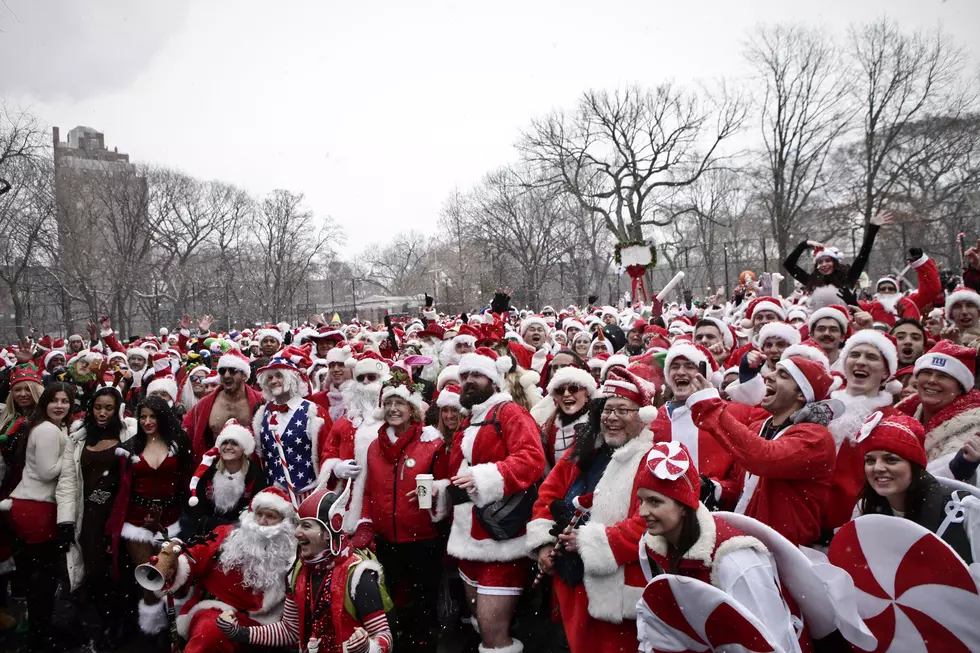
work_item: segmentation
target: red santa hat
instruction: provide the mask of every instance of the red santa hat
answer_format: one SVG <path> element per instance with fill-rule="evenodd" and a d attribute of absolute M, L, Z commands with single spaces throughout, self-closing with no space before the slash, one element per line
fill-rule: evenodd
<path fill-rule="evenodd" d="M 577 329 L 581 331 L 585 331 L 586 327 L 584 323 L 577 319 L 573 318 L 569 318 L 563 321 L 563 328 L 566 332 L 570 329 Z"/>
<path fill-rule="evenodd" d="M 352 349 L 347 345 L 338 345 L 329 350 L 325 359 L 328 366 L 333 363 L 345 363 L 353 354 Z"/>
<path fill-rule="evenodd" d="M 751 321 L 756 311 L 772 311 L 782 320 L 786 320 L 786 311 L 782 304 L 778 299 L 767 296 L 762 297 L 758 297 L 749 303 L 745 312 L 745 318 Z"/>
<path fill-rule="evenodd" d="M 888 376 L 893 377 L 898 368 L 898 355 L 894 337 L 874 329 L 862 329 L 850 336 L 845 343 L 841 351 L 840 360 L 846 361 L 851 351 L 858 345 L 870 345 L 876 348 L 881 354 L 887 365 Z"/>
<path fill-rule="evenodd" d="M 881 411 L 876 411 L 865 422 L 860 429 L 857 439 L 862 457 L 871 451 L 887 451 L 923 467 L 927 467 L 927 455 L 924 447 L 925 429 L 919 421 L 911 417 L 898 413 L 885 418 Z"/>
<path fill-rule="evenodd" d="M 951 293 L 947 296 L 945 306 L 945 314 L 948 319 L 951 315 L 951 310 L 954 304 L 961 302 L 966 302 L 975 306 L 980 310 L 980 294 L 971 288 L 963 286 L 959 286 Z"/>
<path fill-rule="evenodd" d="M 234 441 L 242 448 L 244 458 L 248 458 L 254 452 L 255 442 L 251 431 L 247 428 L 242 426 L 234 419 L 229 419 L 224 426 L 215 442 L 215 446 L 205 452 L 189 483 L 190 497 L 187 504 L 192 507 L 198 505 L 197 489 L 203 476 L 220 457 L 220 448 L 225 442 Z"/>
<path fill-rule="evenodd" d="M 812 249 L 814 263 L 821 258 L 829 257 L 840 263 L 843 259 L 842 253 L 837 247 L 819 246 Z"/>
<path fill-rule="evenodd" d="M 170 356 L 166 352 L 158 351 L 152 354 L 150 362 L 154 371 L 158 373 L 164 371 L 172 371 Z"/>
<path fill-rule="evenodd" d="M 921 370 L 928 369 L 935 370 L 946 374 L 958 381 L 965 393 L 974 388 L 976 373 L 977 350 L 969 347 L 961 346 L 947 340 L 941 340 L 937 345 L 921 356 L 915 363 L 914 371 L 917 376 Z"/>
<path fill-rule="evenodd" d="M 530 325 L 535 324 L 542 326 L 546 334 L 550 334 L 551 328 L 546 319 L 540 316 L 532 315 L 524 319 L 519 326 L 519 333 L 522 338 Z"/>
<path fill-rule="evenodd" d="M 251 368 L 248 359 L 236 348 L 232 348 L 219 358 L 217 369 L 234 369 L 242 372 L 247 376 L 251 375 Z"/>
<path fill-rule="evenodd" d="M 769 322 L 761 327 L 756 338 L 759 347 L 761 348 L 767 340 L 774 338 L 781 339 L 789 345 L 795 345 L 801 343 L 801 335 L 798 329 L 792 325 L 784 322 Z"/>
<path fill-rule="evenodd" d="M 478 339 L 482 337 L 481 332 L 473 326 L 467 323 L 462 325 L 459 329 L 456 335 L 451 339 L 454 346 L 461 344 L 467 344 L 471 346 L 475 346 Z"/>
<path fill-rule="evenodd" d="M 816 342 L 809 339 L 801 343 L 789 346 L 783 352 L 780 358 L 783 359 L 799 356 L 823 365 L 827 372 L 831 373 L 831 367 L 829 359 Z"/>
<path fill-rule="evenodd" d="M 880 286 L 884 283 L 890 283 L 894 285 L 896 291 L 901 291 L 901 286 L 895 277 L 886 276 L 878 279 L 876 283 L 875 288 L 876 292 L 880 291 Z"/>
<path fill-rule="evenodd" d="M 281 346 L 283 342 L 283 336 L 279 329 L 274 325 L 267 325 L 267 326 L 258 330 L 255 335 L 254 340 L 261 344 L 261 342 L 264 338 L 269 337 L 274 338 Z"/>
<path fill-rule="evenodd" d="M 461 390 L 460 386 L 454 383 L 450 383 L 443 388 L 439 393 L 435 404 L 440 408 L 447 407 L 453 407 L 462 410 L 460 402 Z"/>
<path fill-rule="evenodd" d="M 43 358 L 43 364 L 45 369 L 47 369 L 52 359 L 57 356 L 65 357 L 65 352 L 60 350 L 52 349 L 45 354 Z"/>
<path fill-rule="evenodd" d="M 390 372 L 390 365 L 379 353 L 372 350 L 366 350 L 349 358 L 345 361 L 345 365 L 352 370 L 352 375 L 355 379 L 359 376 L 367 374 L 376 374 L 382 377 L 387 376 Z"/>
<path fill-rule="evenodd" d="M 830 318 L 836 321 L 841 328 L 842 334 L 846 335 L 848 331 L 850 321 L 847 307 L 842 305 L 835 305 L 837 304 L 823 307 L 813 312 L 807 321 L 808 328 L 811 334 L 817 322 L 826 318 Z"/>
<path fill-rule="evenodd" d="M 446 385 L 451 383 L 458 386 L 461 385 L 457 365 L 448 365 L 440 372 L 437 378 L 436 385 L 436 390 L 442 390 Z"/>
<path fill-rule="evenodd" d="M 707 367 L 709 379 L 719 370 L 718 364 L 711 353 L 704 346 L 685 340 L 679 340 L 674 342 L 668 350 L 664 361 L 663 368 L 665 373 L 669 370 L 672 362 L 677 358 L 685 359 L 697 365 L 704 363 Z"/>
<path fill-rule="evenodd" d="M 601 367 L 600 376 L 600 380 L 605 380 L 612 369 L 618 367 L 626 368 L 629 365 L 630 361 L 628 356 L 624 354 L 613 354 L 604 359 Z"/>
<path fill-rule="evenodd" d="M 212 369 L 208 373 L 204 380 L 204 385 L 216 385 L 220 384 L 220 378 L 218 375 L 217 370 Z"/>
<path fill-rule="evenodd" d="M 702 317 L 700 321 L 703 322 L 708 322 L 715 326 L 719 330 L 724 344 L 726 348 L 731 349 L 735 346 L 736 340 L 736 335 L 733 328 L 720 319 L 713 317 Z"/>
<path fill-rule="evenodd" d="M 175 402 L 178 398 L 178 389 L 174 376 L 168 375 L 159 375 L 155 376 L 146 389 L 146 395 L 149 396 L 157 392 L 161 392 L 165 393 Z"/>
<path fill-rule="evenodd" d="M 638 472 L 635 486 L 657 492 L 673 499 L 695 510 L 699 508 L 701 482 L 697 469 L 686 447 L 675 440 L 655 443 L 646 457 L 645 463 Z"/>
<path fill-rule="evenodd" d="M 496 352 L 489 348 L 481 347 L 474 352 L 463 355 L 458 366 L 458 372 L 461 377 L 465 373 L 474 373 L 482 375 L 491 380 L 498 389 L 504 388 L 504 376 L 510 369 L 513 363 L 512 359 L 507 356 L 498 356 Z"/>
<path fill-rule="evenodd" d="M 656 394 L 656 386 L 634 373 L 626 369 L 615 368 L 611 370 L 598 392 L 598 396 L 606 398 L 618 397 L 630 400 L 639 406 L 638 417 L 645 425 L 649 425 L 656 418 L 657 408 L 653 404 Z"/>
<path fill-rule="evenodd" d="M 586 370 L 571 366 L 557 370 L 552 376 L 547 386 L 547 391 L 550 396 L 556 389 L 570 384 L 577 385 L 585 388 L 589 397 L 594 397 L 598 391 L 598 386 L 592 374 Z"/>
<path fill-rule="evenodd" d="M 146 362 L 149 360 L 149 352 L 145 348 L 141 347 L 130 347 L 126 352 L 126 358 L 134 356 L 141 358 Z"/>
<path fill-rule="evenodd" d="M 249 506 L 249 512 L 254 513 L 257 509 L 262 508 L 270 509 L 275 511 L 282 515 L 283 520 L 293 520 L 296 516 L 296 511 L 286 492 L 279 487 L 274 486 L 263 489 L 254 496 Z"/>
<path fill-rule="evenodd" d="M 821 363 L 812 361 L 798 356 L 781 360 L 775 365 L 786 371 L 794 380 L 808 403 L 825 400 L 830 393 L 833 382 L 831 375 L 827 372 Z"/>

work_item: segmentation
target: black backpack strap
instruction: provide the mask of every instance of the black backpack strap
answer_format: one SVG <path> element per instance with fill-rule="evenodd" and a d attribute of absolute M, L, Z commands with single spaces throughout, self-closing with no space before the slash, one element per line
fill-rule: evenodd
<path fill-rule="evenodd" d="M 493 425 L 499 437 L 502 437 L 502 428 L 498 416 L 499 411 L 504 406 L 514 402 L 500 402 L 493 406 L 486 420 L 476 423 L 472 422 L 468 425 L 480 427 L 487 425 Z"/>

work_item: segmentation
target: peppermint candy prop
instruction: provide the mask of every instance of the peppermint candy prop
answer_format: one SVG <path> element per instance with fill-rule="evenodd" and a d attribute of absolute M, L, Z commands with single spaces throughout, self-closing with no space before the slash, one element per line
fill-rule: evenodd
<path fill-rule="evenodd" d="M 761 622 L 728 594 L 704 582 L 686 577 L 666 574 L 659 576 L 647 585 L 637 607 L 637 626 L 639 649 L 642 653 L 691 652 L 718 651 L 752 653 L 784 653 Z"/>
<path fill-rule="evenodd" d="M 670 441 L 663 443 L 659 443 L 650 450 L 647 459 L 647 465 L 651 472 L 658 478 L 671 481 L 676 480 L 685 474 L 690 466 L 690 458 L 682 448 L 681 444 L 675 441 Z"/>
<path fill-rule="evenodd" d="M 946 543 L 924 528 L 909 520 L 882 515 L 865 515 L 843 526 L 834 538 L 829 551 L 830 562 L 848 572 L 853 579 L 858 592 L 857 611 L 878 641 L 876 652 L 910 653 L 940 651 L 980 651 L 980 630 L 977 626 L 977 618 L 980 613 L 980 594 L 967 566 Z"/>

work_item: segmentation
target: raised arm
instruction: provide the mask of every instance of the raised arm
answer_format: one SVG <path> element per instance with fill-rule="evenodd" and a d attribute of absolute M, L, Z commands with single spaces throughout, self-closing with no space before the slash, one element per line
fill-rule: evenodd
<path fill-rule="evenodd" d="M 809 282 L 810 273 L 803 269 L 798 264 L 799 260 L 803 253 L 808 249 L 809 245 L 808 241 L 802 241 L 797 246 L 787 257 L 783 262 L 783 266 L 794 279 L 804 285 Z"/>

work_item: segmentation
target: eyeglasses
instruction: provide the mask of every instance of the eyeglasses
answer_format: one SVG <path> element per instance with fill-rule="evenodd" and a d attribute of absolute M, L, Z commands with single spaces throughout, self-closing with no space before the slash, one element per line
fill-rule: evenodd
<path fill-rule="evenodd" d="M 576 384 L 567 384 L 554 388 L 553 394 L 557 396 L 562 396 L 567 393 L 573 395 L 579 392 L 584 389 L 583 386 Z"/>
<path fill-rule="evenodd" d="M 218 368 L 217 372 L 219 376 L 224 376 L 228 374 L 233 374 L 239 371 L 235 368 Z"/>
<path fill-rule="evenodd" d="M 639 409 L 635 409 L 618 407 L 616 408 L 604 408 L 601 412 L 601 417 L 604 419 L 614 415 L 619 419 L 626 418 L 630 413 L 639 411 Z"/>

